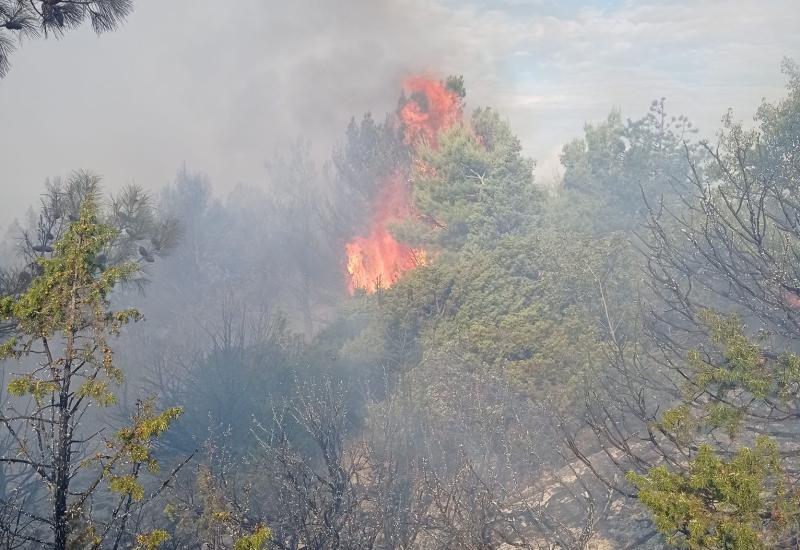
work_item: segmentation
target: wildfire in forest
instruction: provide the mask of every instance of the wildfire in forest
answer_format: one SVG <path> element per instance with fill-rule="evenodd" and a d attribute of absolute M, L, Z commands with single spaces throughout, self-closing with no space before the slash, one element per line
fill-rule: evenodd
<path fill-rule="evenodd" d="M 347 257 L 348 289 L 352 295 L 359 288 L 369 293 L 391 286 L 403 273 L 426 263 L 427 255 L 424 250 L 413 248 L 396 240 L 389 231 L 389 226 L 393 223 L 413 218 L 415 214 L 409 185 L 405 174 L 400 170 L 387 177 L 381 184 L 380 190 L 372 207 L 372 215 L 368 235 L 355 237 L 345 245 Z M 422 77 L 412 77 L 404 83 L 404 92 L 407 100 L 398 111 L 398 119 L 406 144 L 415 146 L 423 142 L 435 147 L 438 133 L 461 119 L 461 98 L 441 82 Z"/>

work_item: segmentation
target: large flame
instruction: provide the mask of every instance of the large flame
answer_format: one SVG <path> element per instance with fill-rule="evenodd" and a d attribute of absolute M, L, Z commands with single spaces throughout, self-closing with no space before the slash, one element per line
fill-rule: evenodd
<path fill-rule="evenodd" d="M 423 141 L 435 147 L 437 143 L 437 135 L 441 130 L 451 126 L 461 118 L 461 101 L 459 96 L 439 82 L 422 77 L 412 77 L 405 82 L 404 90 L 409 99 L 401 109 L 399 115 L 403 127 L 406 144 L 413 145 Z"/>
<path fill-rule="evenodd" d="M 362 289 L 368 293 L 390 286 L 405 272 L 425 264 L 428 256 L 424 250 L 413 248 L 396 240 L 388 229 L 392 223 L 409 219 L 415 216 L 410 186 L 403 172 L 395 172 L 384 180 L 372 208 L 372 219 L 367 236 L 357 236 L 345 245 L 347 257 L 348 289 L 352 295 L 356 289 Z M 438 133 L 461 119 L 461 101 L 458 95 L 444 86 L 441 82 L 422 77 L 412 77 L 405 82 L 404 89 L 407 100 L 398 112 L 399 123 L 403 130 L 405 143 L 414 147 L 422 141 L 435 148 Z"/>
<path fill-rule="evenodd" d="M 346 251 L 348 260 L 347 269 L 349 276 L 348 289 L 351 294 L 357 289 L 364 289 L 368 294 L 389 286 L 400 277 L 402 273 L 425 263 L 426 257 L 424 251 L 414 249 L 398 241 L 390 234 L 388 227 L 391 223 L 410 218 L 413 214 L 409 187 L 401 173 L 395 173 L 385 184 L 376 201 L 373 221 L 366 237 L 356 237 L 346 244 Z"/>

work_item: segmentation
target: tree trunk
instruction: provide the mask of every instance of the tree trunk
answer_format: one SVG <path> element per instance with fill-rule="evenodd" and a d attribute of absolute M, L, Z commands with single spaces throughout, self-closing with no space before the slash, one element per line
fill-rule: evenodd
<path fill-rule="evenodd" d="M 62 381 L 58 405 L 59 423 L 54 476 L 54 544 L 55 550 L 67 550 L 69 530 L 69 519 L 67 513 L 67 509 L 70 480 L 71 448 L 72 432 L 69 401 L 71 370 L 70 364 L 68 362 L 64 368 L 64 377 Z"/>

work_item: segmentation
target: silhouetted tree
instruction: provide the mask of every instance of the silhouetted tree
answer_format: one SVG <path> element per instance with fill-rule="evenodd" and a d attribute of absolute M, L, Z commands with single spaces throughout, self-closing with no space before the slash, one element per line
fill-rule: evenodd
<path fill-rule="evenodd" d="M 50 258 L 54 253 L 54 243 L 61 238 L 70 225 L 79 218 L 81 205 L 88 198 L 100 196 L 102 177 L 89 171 L 78 170 L 68 176 L 47 181 L 38 212 L 11 236 L 16 238 L 13 256 L 6 259 L 7 265 L 0 267 L 0 296 L 16 296 L 25 291 L 33 278 L 42 274 L 40 260 Z M 98 205 L 97 216 L 102 222 L 115 230 L 101 253 L 94 259 L 97 268 L 103 269 L 136 260 L 143 268 L 173 251 L 182 233 L 176 218 L 162 215 L 147 193 L 137 186 L 129 185 L 107 199 L 102 206 Z M 14 328 L 14 320 L 0 321 L 0 340 Z M 147 281 L 147 271 L 141 268 L 129 282 L 140 285 Z"/>
<path fill-rule="evenodd" d="M 65 0 L 0 0 L 0 78 L 6 75 L 10 67 L 9 57 L 21 39 L 42 36 L 60 36 L 67 31 L 78 27 L 88 21 L 95 32 L 100 33 L 115 30 L 132 10 L 133 0 L 87 0 L 83 1 Z"/>

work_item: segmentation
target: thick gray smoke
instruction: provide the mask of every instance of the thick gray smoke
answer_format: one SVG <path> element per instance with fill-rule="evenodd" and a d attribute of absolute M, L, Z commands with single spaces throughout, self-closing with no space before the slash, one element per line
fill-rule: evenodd
<path fill-rule="evenodd" d="M 235 3 L 206 0 L 137 0 L 134 13 L 122 30 L 98 38 L 86 29 L 57 40 L 27 41 L 12 58 L 13 69 L 0 84 L 0 163 L 2 167 L 0 222 L 3 226 L 35 200 L 45 177 L 63 174 L 74 168 L 90 168 L 102 173 L 111 189 L 132 181 L 155 190 L 171 179 L 183 160 L 192 169 L 206 172 L 218 190 L 225 192 L 238 182 L 260 184 L 265 178 L 263 164 L 276 146 L 301 134 L 313 142 L 317 157 L 324 158 L 351 115 L 370 110 L 381 114 L 392 107 L 402 79 L 413 72 L 465 75 L 471 105 L 493 104 L 511 119 L 528 152 L 540 162 L 539 180 L 552 178 L 559 146 L 580 131 L 584 121 L 601 119 L 614 106 L 633 113 L 643 112 L 652 97 L 668 96 L 672 112 L 688 114 L 700 127 L 714 127 L 726 105 L 748 114 L 760 95 L 774 96 L 783 84 L 777 67 L 781 57 L 800 50 L 793 0 L 720 2 L 630 2 L 480 1 L 366 0 L 273 2 L 242 0 Z M 726 25 L 713 24 L 724 13 Z M 753 34 L 755 27 L 771 31 Z"/>

